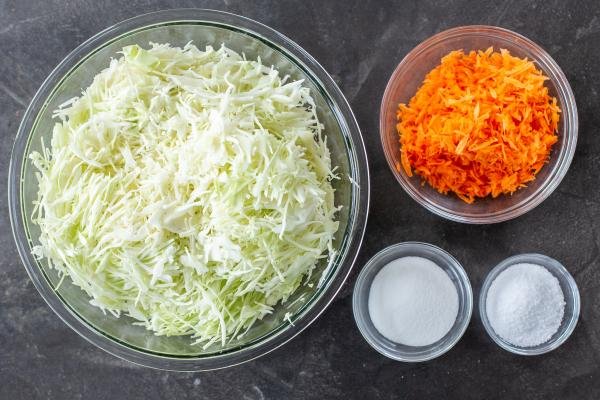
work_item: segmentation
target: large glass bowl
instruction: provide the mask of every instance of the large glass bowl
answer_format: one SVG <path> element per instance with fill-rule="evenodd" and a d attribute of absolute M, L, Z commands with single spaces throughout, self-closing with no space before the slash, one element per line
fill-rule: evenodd
<path fill-rule="evenodd" d="M 535 43 L 519 34 L 506 29 L 490 26 L 464 26 L 447 30 L 435 35 L 418 45 L 402 60 L 393 73 L 388 83 L 382 100 L 380 112 L 380 135 L 386 158 L 392 172 L 405 191 L 416 201 L 430 211 L 445 218 L 459 222 L 477 224 L 495 223 L 511 219 L 530 211 L 548 197 L 559 184 L 567 172 L 574 154 L 578 135 L 578 121 L 576 104 L 572 90 L 564 74 L 558 65 L 548 53 Z M 445 195 L 439 193 L 428 184 L 423 184 L 420 176 L 409 177 L 400 166 L 400 140 L 396 129 L 397 119 L 396 114 L 399 103 L 408 103 L 421 85 L 427 73 L 440 64 L 441 58 L 453 50 L 484 50 L 492 46 L 496 51 L 507 49 L 512 55 L 531 60 L 549 79 L 546 83 L 551 95 L 556 97 L 561 111 L 558 129 L 558 142 L 554 145 L 547 164 L 541 169 L 534 180 L 511 195 L 502 195 L 496 198 L 477 199 L 472 205 L 466 203 L 453 194 Z"/>
<path fill-rule="evenodd" d="M 99 33 L 78 47 L 61 62 L 44 82 L 26 111 L 15 141 L 10 164 L 9 199 L 12 228 L 21 258 L 32 281 L 45 300 L 64 322 L 90 342 L 112 354 L 135 363 L 160 369 L 190 371 L 214 369 L 238 364 L 260 356 L 280 346 L 298 334 L 320 315 L 338 292 L 349 274 L 360 247 L 366 223 L 369 199 L 369 179 L 366 155 L 358 125 L 346 100 L 330 76 L 313 58 L 294 42 L 276 31 L 249 19 L 223 12 L 208 10 L 187 9 L 156 12 L 129 19 Z M 327 138 L 333 161 L 341 179 L 335 181 L 336 204 L 343 206 L 338 215 L 340 226 L 334 245 L 337 253 L 330 269 L 323 262 L 312 275 L 311 282 L 297 291 L 284 306 L 277 306 L 272 315 L 256 323 L 243 339 L 203 349 L 201 345 L 192 345 L 190 337 L 159 337 L 141 327 L 132 325 L 133 320 L 125 316 L 119 318 L 103 314 L 100 309 L 90 305 L 88 296 L 67 279 L 58 287 L 60 277 L 43 261 L 36 261 L 30 250 L 38 241 L 39 229 L 31 220 L 33 202 L 37 195 L 35 171 L 27 157 L 34 150 L 40 150 L 42 137 L 49 144 L 54 121 L 51 113 L 64 101 L 78 95 L 124 46 L 134 44 L 145 46 L 153 42 L 184 46 L 189 40 L 201 48 L 208 44 L 219 47 L 222 43 L 252 59 L 261 58 L 264 64 L 273 66 L 295 79 L 303 79 L 312 92 Z M 283 318 L 287 312 L 291 318 Z"/>

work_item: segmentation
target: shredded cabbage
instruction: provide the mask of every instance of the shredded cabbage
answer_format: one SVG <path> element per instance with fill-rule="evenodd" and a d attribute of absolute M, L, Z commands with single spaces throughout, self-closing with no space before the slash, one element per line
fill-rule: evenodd
<path fill-rule="evenodd" d="M 182 48 L 153 43 L 147 51 L 136 45 L 123 48 L 121 58 L 111 60 L 109 67 L 98 74 L 80 97 L 69 100 L 54 112 L 60 122 L 55 125 L 50 146 L 29 155 L 38 172 L 39 191 L 33 218 L 42 232 L 33 252 L 91 296 L 90 303 L 118 317 L 124 312 L 158 335 L 188 335 L 205 346 L 238 338 L 304 284 L 319 261 L 333 258 L 332 238 L 338 229 L 330 155 L 309 89 L 257 61 L 251 61 L 224 46 L 216 50 L 209 46 L 203 52 L 190 43 Z"/>

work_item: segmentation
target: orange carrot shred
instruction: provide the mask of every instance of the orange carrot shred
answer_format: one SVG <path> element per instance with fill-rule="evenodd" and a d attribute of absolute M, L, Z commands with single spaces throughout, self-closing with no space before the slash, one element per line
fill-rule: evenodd
<path fill-rule="evenodd" d="M 484 51 L 454 51 L 442 58 L 441 64 L 428 73 L 422 85 L 408 104 L 400 104 L 397 113 L 401 150 L 400 163 L 407 175 L 417 174 L 442 194 L 452 192 L 465 202 L 471 203 L 477 198 L 512 193 L 534 179 L 548 159 L 553 145 L 558 140 L 557 131 L 560 110 L 556 98 L 551 97 L 544 83 L 548 78 L 529 60 L 512 56 L 507 50 L 494 51 L 490 48 Z"/>

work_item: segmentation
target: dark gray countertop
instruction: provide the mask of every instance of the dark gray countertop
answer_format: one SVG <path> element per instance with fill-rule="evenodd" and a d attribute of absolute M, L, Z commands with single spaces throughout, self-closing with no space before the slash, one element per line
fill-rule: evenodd
<path fill-rule="evenodd" d="M 0 253 L 0 399 L 308 399 L 351 398 L 361 399 L 482 398 L 600 398 L 600 232 L 594 223 L 600 220 L 600 135 L 600 115 L 598 107 L 600 84 L 600 4 L 597 0 L 481 1 L 454 0 L 440 1 L 284 1 L 262 2 L 236 1 L 165 1 L 135 0 L 116 2 L 89 0 L 40 1 L 28 0 L 0 0 L 0 166 L 2 173 Z M 226 370 L 204 373 L 169 373 L 137 367 L 96 349 L 69 329 L 48 308 L 30 282 L 20 262 L 11 236 L 5 190 L 10 149 L 24 109 L 47 74 L 73 48 L 100 30 L 129 17 L 154 10 L 184 7 L 200 7 L 226 10 L 258 20 L 284 33 L 305 48 L 332 74 L 351 103 L 363 133 L 370 161 L 372 206 L 363 248 L 348 284 L 326 312 L 300 336 L 282 348 L 254 362 Z M 489 226 L 468 226 L 442 220 L 420 207 L 404 193 L 389 171 L 378 138 L 378 107 L 387 79 L 398 62 L 414 46 L 437 31 L 464 24 L 491 24 L 513 29 L 545 47 L 564 70 L 574 90 L 579 109 L 580 124 L 578 149 L 569 173 L 554 194 L 535 210 L 513 221 Z M 380 356 L 362 339 L 354 323 L 351 310 L 351 288 L 360 266 L 386 245 L 407 240 L 429 241 L 451 252 L 463 263 L 471 279 L 476 297 L 486 272 L 504 257 L 523 252 L 541 252 L 562 261 L 576 278 L 582 297 L 582 315 L 573 336 L 559 349 L 541 357 L 527 358 L 509 354 L 490 342 L 476 312 L 464 337 L 454 349 L 436 361 L 415 365 L 398 363 Z"/>

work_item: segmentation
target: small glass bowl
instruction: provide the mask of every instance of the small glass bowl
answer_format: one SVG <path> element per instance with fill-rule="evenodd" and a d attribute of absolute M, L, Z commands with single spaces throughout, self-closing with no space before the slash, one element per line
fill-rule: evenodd
<path fill-rule="evenodd" d="M 382 100 L 380 112 L 380 135 L 387 162 L 392 172 L 405 191 L 416 201 L 431 212 L 448 219 L 462 223 L 481 224 L 495 223 L 511 219 L 526 213 L 538 205 L 550 195 L 560 183 L 569 168 L 576 146 L 578 131 L 578 120 L 576 103 L 572 90 L 564 74 L 558 65 L 545 50 L 533 42 L 517 33 L 502 28 L 490 26 L 463 26 L 444 31 L 426 40 L 413 49 L 400 63 L 393 73 L 388 83 Z M 401 167 L 399 136 L 396 129 L 397 121 L 396 113 L 399 103 L 408 103 L 421 85 L 427 73 L 438 65 L 442 57 L 454 50 L 468 51 L 485 49 L 493 46 L 495 50 L 506 49 L 515 56 L 532 59 L 549 79 L 546 83 L 551 95 L 556 97 L 561 111 L 558 129 L 558 142 L 554 145 L 547 164 L 540 171 L 534 180 L 511 195 L 502 195 L 496 198 L 477 199 L 473 204 L 467 204 L 453 194 L 445 195 L 439 193 L 428 184 L 423 185 L 421 176 L 416 175 L 410 178 Z"/>
<path fill-rule="evenodd" d="M 377 351 L 387 357 L 398 361 L 409 362 L 420 362 L 433 359 L 447 352 L 457 343 L 464 333 L 469 323 L 472 314 L 473 300 L 472 291 L 468 276 L 459 262 L 451 255 L 438 247 L 430 244 L 418 242 L 405 242 L 390 246 L 382 250 L 372 257 L 363 268 L 356 281 L 353 294 L 353 313 L 359 330 L 368 343 Z M 374 278 L 383 267 L 393 260 L 409 256 L 422 257 L 431 260 L 446 272 L 456 287 L 459 299 L 459 306 L 456 320 L 454 324 L 444 337 L 431 345 L 423 346 L 409 346 L 393 342 L 383 336 L 375 327 L 370 318 L 368 307 L 368 301 L 370 288 Z"/>
<path fill-rule="evenodd" d="M 491 270 L 485 279 L 480 293 L 479 304 L 480 316 L 485 329 L 494 342 L 504 349 L 515 354 L 531 356 L 543 354 L 551 351 L 557 348 L 568 339 L 574 330 L 578 320 L 580 312 L 580 297 L 577 285 L 574 279 L 561 263 L 549 257 L 539 254 L 522 254 L 510 257 L 504 260 Z M 564 317 L 558 330 L 548 341 L 539 345 L 530 347 L 524 347 L 516 346 L 508 342 L 495 333 L 487 316 L 486 302 L 489 289 L 492 283 L 499 274 L 511 266 L 519 263 L 527 263 L 539 265 L 545 268 L 557 278 L 564 295 L 565 303 Z"/>

